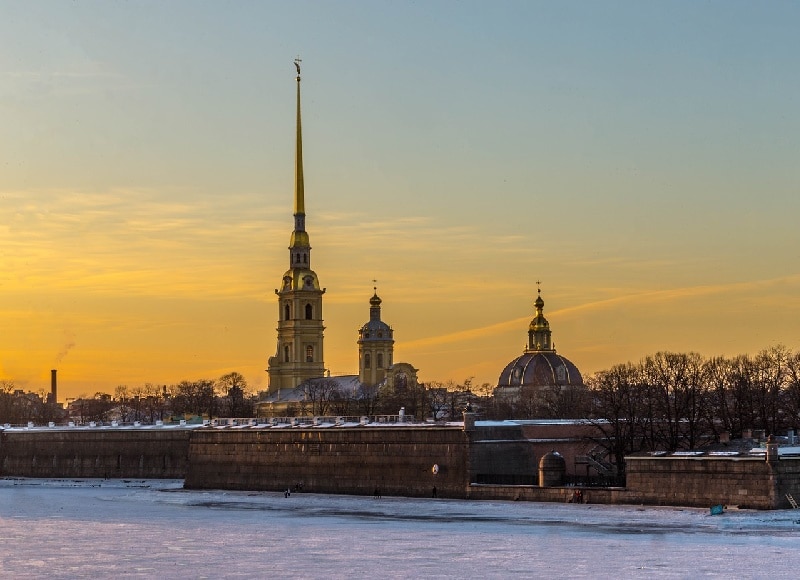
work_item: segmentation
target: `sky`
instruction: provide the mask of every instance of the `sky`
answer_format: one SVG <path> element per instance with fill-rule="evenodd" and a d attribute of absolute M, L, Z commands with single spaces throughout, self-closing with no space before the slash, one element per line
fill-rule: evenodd
<path fill-rule="evenodd" d="M 305 201 L 313 268 L 325 288 L 325 365 L 334 374 L 357 374 L 357 329 L 369 319 L 369 299 L 376 279 L 384 320 L 395 328 L 395 360 L 414 364 L 422 381 L 495 383 L 505 365 L 523 352 L 538 283 L 557 350 L 585 375 L 661 351 L 698 352 L 706 356 L 754 353 L 778 344 L 800 349 L 800 163 L 800 38 L 796 33 L 800 6 L 791 2 L 679 1 L 666 3 L 498 1 L 370 2 L 0 1 L 0 377 L 28 390 L 49 389 L 50 368 L 59 370 L 59 399 L 114 390 L 117 385 L 168 384 L 241 372 L 254 390 L 267 389 L 266 359 L 276 353 L 278 306 L 274 291 L 288 265 L 288 243 L 293 224 L 295 79 L 294 58 L 302 58 Z"/>

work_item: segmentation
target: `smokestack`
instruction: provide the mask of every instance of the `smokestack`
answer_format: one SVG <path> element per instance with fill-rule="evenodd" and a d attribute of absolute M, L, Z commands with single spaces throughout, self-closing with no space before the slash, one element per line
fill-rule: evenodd
<path fill-rule="evenodd" d="M 56 405 L 57 401 L 57 370 L 52 368 L 51 373 L 51 385 L 50 402 Z"/>

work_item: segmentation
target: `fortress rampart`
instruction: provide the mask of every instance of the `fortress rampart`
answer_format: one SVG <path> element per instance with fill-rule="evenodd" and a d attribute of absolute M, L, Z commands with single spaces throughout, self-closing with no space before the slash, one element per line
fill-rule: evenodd
<path fill-rule="evenodd" d="M 169 428 L 155 429 L 75 428 L 41 429 L 0 431 L 0 476 L 60 478 L 65 477 L 86 478 L 184 478 L 187 465 L 191 429 Z"/>
<path fill-rule="evenodd" d="M 377 488 L 383 495 L 430 496 L 435 486 L 439 495 L 449 497 L 464 497 L 469 445 L 464 432 L 458 428 L 375 427 L 371 428 L 243 430 L 236 431 L 204 430 L 194 432 L 190 444 L 190 462 L 184 486 L 194 489 L 218 488 L 256 490 L 283 490 L 300 486 L 304 491 L 363 495 L 372 494 Z"/>
<path fill-rule="evenodd" d="M 384 495 L 431 497 L 435 486 L 437 497 L 534 501 L 570 501 L 580 489 L 584 503 L 666 505 L 704 507 L 718 504 L 758 509 L 790 508 L 789 494 L 800 500 L 800 457 L 775 452 L 768 461 L 765 456 L 628 456 L 626 488 L 557 486 L 540 488 L 536 482 L 538 463 L 544 453 L 565 446 L 564 455 L 574 454 L 580 438 L 568 438 L 561 425 L 550 440 L 533 436 L 536 426 L 478 422 L 478 426 L 442 425 L 246 427 L 62 428 L 6 429 L 0 432 L 0 477 L 83 478 L 160 478 L 185 479 L 185 488 L 278 491 L 297 488 L 307 492 L 370 495 L 377 490 Z"/>
<path fill-rule="evenodd" d="M 627 489 L 636 492 L 636 503 L 644 504 L 706 507 L 717 504 L 756 509 L 779 509 L 791 507 L 786 494 L 800 497 L 800 458 L 788 457 L 768 463 L 764 457 L 715 457 L 711 456 L 691 457 L 668 456 L 664 457 L 630 457 L 626 459 L 627 469 Z"/>

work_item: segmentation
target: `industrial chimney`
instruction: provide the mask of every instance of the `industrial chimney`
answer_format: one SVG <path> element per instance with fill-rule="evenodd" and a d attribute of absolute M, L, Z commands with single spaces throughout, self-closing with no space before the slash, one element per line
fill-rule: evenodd
<path fill-rule="evenodd" d="M 57 370 L 52 368 L 51 373 L 51 392 L 49 396 L 49 403 L 56 404 L 57 402 Z"/>

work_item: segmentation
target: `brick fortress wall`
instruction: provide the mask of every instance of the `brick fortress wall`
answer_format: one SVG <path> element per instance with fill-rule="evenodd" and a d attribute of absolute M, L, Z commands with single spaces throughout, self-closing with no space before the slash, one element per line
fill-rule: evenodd
<path fill-rule="evenodd" d="M 253 428 L 57 429 L 9 430 L 0 432 L 0 477 L 185 478 L 187 489 L 285 490 L 301 484 L 305 491 L 368 495 L 377 488 L 385 495 L 429 497 L 435 485 L 439 497 L 541 501 L 568 501 L 576 488 L 566 487 L 541 488 L 529 482 L 536 477 L 541 445 L 557 448 L 569 442 L 554 437 L 552 444 L 530 439 L 530 433 L 511 427 L 479 427 L 466 431 L 458 427 L 391 427 L 257 429 Z M 768 462 L 762 457 L 647 457 L 627 458 L 627 488 L 584 488 L 584 500 L 593 503 L 616 503 L 707 507 L 718 504 L 745 508 L 768 509 L 790 508 L 786 493 L 800 501 L 800 458 L 785 457 Z"/>
<path fill-rule="evenodd" d="M 665 457 L 627 457 L 627 489 L 635 491 L 639 502 L 645 504 L 707 507 L 718 504 L 757 509 L 780 509 L 790 507 L 786 493 L 800 497 L 800 458 L 788 458 L 769 463 L 762 457 L 682 457 L 669 456 Z"/>
<path fill-rule="evenodd" d="M 370 495 L 377 489 L 384 495 L 431 496 L 435 486 L 439 497 L 465 497 L 465 483 L 467 479 L 468 438 L 460 428 L 367 427 L 369 428 L 200 430 L 193 433 L 189 451 L 191 459 L 184 487 L 196 489 L 283 490 L 300 486 L 307 492 Z"/>
<path fill-rule="evenodd" d="M 23 431 L 3 431 L 0 435 L 0 476 L 58 478 L 66 477 L 87 478 L 184 478 L 187 469 L 190 429 L 131 430 L 113 429 L 90 429 L 72 428 Z"/>

